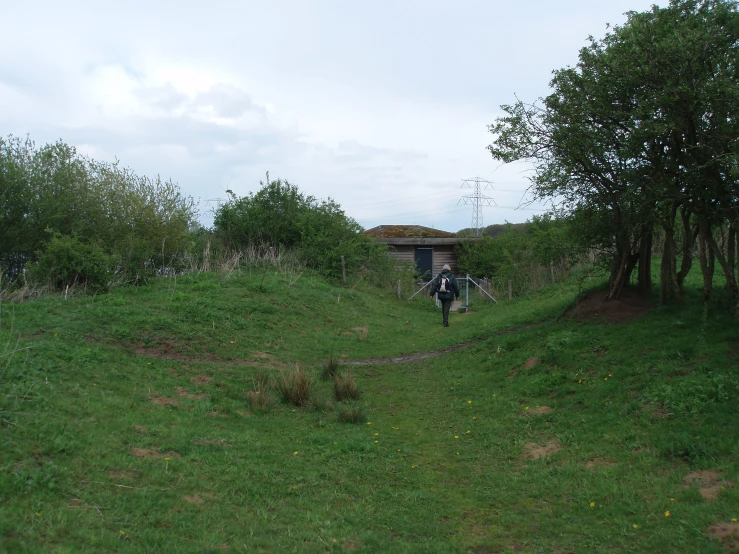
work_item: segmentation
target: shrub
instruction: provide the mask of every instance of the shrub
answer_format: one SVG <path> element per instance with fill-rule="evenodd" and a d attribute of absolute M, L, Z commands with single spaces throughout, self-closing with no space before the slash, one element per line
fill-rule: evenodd
<path fill-rule="evenodd" d="M 281 370 L 277 380 L 276 387 L 284 402 L 300 407 L 308 405 L 310 403 L 315 382 L 314 377 L 303 368 L 296 365 L 295 369 L 287 370 Z"/>
<path fill-rule="evenodd" d="M 348 370 L 339 374 L 335 374 L 333 378 L 333 386 L 335 399 L 340 402 L 346 400 L 357 400 L 360 395 L 358 387 L 353 375 Z"/>
<path fill-rule="evenodd" d="M 103 291 L 108 290 L 112 276 L 112 259 L 99 246 L 83 243 L 74 236 L 69 236 L 54 234 L 47 244 L 45 250 L 39 255 L 38 262 L 28 266 L 30 280 L 40 283 L 47 282 L 54 288 L 59 289 L 69 286 L 80 285 L 90 288 L 95 291 Z"/>

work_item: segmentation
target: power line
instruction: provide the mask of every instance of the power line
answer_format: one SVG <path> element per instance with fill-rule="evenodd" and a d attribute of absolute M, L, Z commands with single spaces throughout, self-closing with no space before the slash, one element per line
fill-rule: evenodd
<path fill-rule="evenodd" d="M 473 208 L 472 223 L 471 227 L 475 230 L 477 236 L 481 236 L 483 225 L 483 220 L 482 207 L 490 205 L 495 202 L 493 198 L 483 195 L 481 191 L 489 187 L 492 188 L 492 183 L 479 177 L 469 179 L 464 179 L 461 187 L 469 187 L 473 188 L 474 183 L 474 190 L 473 194 L 464 196 L 459 200 L 465 204 L 472 204 Z"/>

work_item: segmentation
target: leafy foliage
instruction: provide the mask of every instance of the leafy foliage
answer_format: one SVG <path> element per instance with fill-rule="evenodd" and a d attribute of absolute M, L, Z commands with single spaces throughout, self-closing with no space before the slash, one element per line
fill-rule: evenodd
<path fill-rule="evenodd" d="M 641 13 L 629 12 L 627 22 L 580 51 L 578 65 L 555 71 L 551 82 L 552 92 L 536 106 L 519 102 L 502 108 L 506 114 L 489 127 L 495 138 L 489 148 L 494 158 L 506 162 L 527 159 L 535 164 L 531 188 L 538 199 L 551 199 L 578 218 L 581 238 L 589 239 L 593 248 L 606 248 L 611 258 L 611 298 L 617 297 L 638 262 L 640 287 L 646 291 L 651 287 L 650 260 L 654 230 L 659 225 L 666 236 L 661 275 L 662 300 L 667 301 L 678 298 L 692 258 L 693 241 L 697 235 L 706 299 L 710 293 L 714 258 L 720 265 L 732 296 L 739 296 L 736 275 L 737 244 L 736 235 L 739 219 L 736 162 L 739 151 L 739 92 L 736 87 L 739 51 L 739 14 L 734 0 L 672 0 L 667 7 Z M 674 241 L 676 223 L 683 225 L 682 266 L 677 272 L 678 247 Z M 726 228 L 728 239 L 719 245 L 712 234 L 715 228 Z"/>
<path fill-rule="evenodd" d="M 173 182 L 138 176 L 118 163 L 108 164 L 80 156 L 73 147 L 61 142 L 38 147 L 30 140 L 11 136 L 6 139 L 0 138 L 0 265 L 5 278 L 18 279 L 28 261 L 38 260 L 50 245 L 60 249 L 64 240 L 68 248 L 76 241 L 75 249 L 79 255 L 87 248 L 86 258 L 101 260 L 103 254 L 112 257 L 117 279 L 139 281 L 168 268 L 174 268 L 184 263 L 189 231 L 195 216 L 193 199 L 183 196 Z M 35 271 L 36 278 L 43 268 L 51 269 L 53 264 L 43 262 Z M 57 283 L 67 283 L 67 278 L 58 279 L 49 274 L 42 276 Z M 58 250 L 51 258 L 60 256 Z"/>
<path fill-rule="evenodd" d="M 268 244 L 275 248 L 297 249 L 305 259 L 309 266 L 335 278 L 342 277 L 342 255 L 346 270 L 350 272 L 358 270 L 380 252 L 381 248 L 362 232 L 362 228 L 351 218 L 346 215 L 337 203 L 330 199 L 320 201 L 299 191 L 298 187 L 285 180 L 270 181 L 267 175 L 267 182 L 260 182 L 260 190 L 247 196 L 239 198 L 229 191 L 230 200 L 217 210 L 214 221 L 215 235 L 231 248 L 242 249 L 251 244 Z"/>

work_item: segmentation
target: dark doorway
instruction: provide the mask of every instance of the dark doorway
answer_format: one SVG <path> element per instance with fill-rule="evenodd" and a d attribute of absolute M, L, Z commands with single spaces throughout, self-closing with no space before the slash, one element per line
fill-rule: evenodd
<path fill-rule="evenodd" d="M 424 281 L 428 281 L 432 279 L 433 259 L 433 248 L 426 248 L 416 247 L 415 252 L 415 261 L 419 274 Z"/>

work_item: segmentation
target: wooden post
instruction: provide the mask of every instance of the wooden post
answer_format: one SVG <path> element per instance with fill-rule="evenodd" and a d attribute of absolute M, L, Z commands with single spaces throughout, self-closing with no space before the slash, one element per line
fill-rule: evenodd
<path fill-rule="evenodd" d="M 346 284 L 346 276 L 345 259 L 343 255 L 341 256 L 342 268 L 342 279 L 344 284 Z"/>
<path fill-rule="evenodd" d="M 397 295 L 399 300 L 402 300 L 402 289 L 401 280 L 398 280 L 397 287 Z"/>
<path fill-rule="evenodd" d="M 550 260 L 550 267 L 552 283 L 553 284 L 555 283 L 555 279 L 554 268 L 553 260 Z"/>
<path fill-rule="evenodd" d="M 509 292 L 509 300 L 513 299 L 512 298 L 512 280 L 509 280 L 508 286 Z"/>

